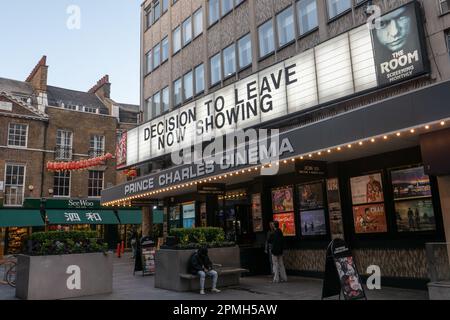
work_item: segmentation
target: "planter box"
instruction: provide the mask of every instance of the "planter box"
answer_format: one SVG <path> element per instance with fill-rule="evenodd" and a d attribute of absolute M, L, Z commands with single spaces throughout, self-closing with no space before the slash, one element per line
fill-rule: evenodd
<path fill-rule="evenodd" d="M 156 252 L 155 262 L 156 264 L 155 283 L 155 287 L 158 288 L 182 292 L 187 291 L 199 290 L 200 286 L 198 277 L 186 277 L 188 273 L 188 265 L 191 255 L 198 250 L 178 250 L 162 249 Z M 246 270 L 241 269 L 240 260 L 240 250 L 238 246 L 233 247 L 219 248 L 208 249 L 208 254 L 213 264 L 220 264 L 228 270 L 221 274 L 220 268 L 216 269 L 219 273 L 218 283 L 218 287 L 223 287 L 227 286 L 238 285 L 240 280 L 241 272 L 245 272 Z M 211 278 L 207 277 L 205 288 L 211 288 Z M 241 271 L 229 272 L 230 269 L 240 270 Z"/>
<path fill-rule="evenodd" d="M 32 256 L 20 255 L 18 258 L 16 282 L 16 297 L 29 300 L 42 300 L 61 299 L 79 297 L 100 294 L 112 293 L 113 269 L 113 256 L 110 254 L 106 255 L 102 253 L 89 253 L 87 254 L 79 254 L 55 256 Z"/>
<path fill-rule="evenodd" d="M 436 282 L 428 283 L 429 299 L 432 300 L 450 300 L 450 281 L 443 281 L 441 282 Z"/>

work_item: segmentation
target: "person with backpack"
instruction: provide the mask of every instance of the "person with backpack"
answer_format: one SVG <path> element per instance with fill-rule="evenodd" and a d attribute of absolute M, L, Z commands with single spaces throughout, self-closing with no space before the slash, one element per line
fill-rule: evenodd
<path fill-rule="evenodd" d="M 282 231 L 279 227 L 279 221 L 274 221 L 273 223 L 275 230 L 272 235 L 271 244 L 272 242 L 272 254 L 273 268 L 274 276 L 273 281 L 274 283 L 285 282 L 287 281 L 287 277 L 283 260 L 283 256 L 284 238 Z"/>
<path fill-rule="evenodd" d="M 202 247 L 196 252 L 192 255 L 189 261 L 189 272 L 194 275 L 198 275 L 200 278 L 200 294 L 203 295 L 205 294 L 205 280 L 207 275 L 212 277 L 213 281 L 212 288 L 211 292 L 217 293 L 222 292 L 216 288 L 217 285 L 218 275 L 217 271 L 213 270 L 213 265 L 211 261 L 208 256 L 208 251 L 206 247 Z"/>

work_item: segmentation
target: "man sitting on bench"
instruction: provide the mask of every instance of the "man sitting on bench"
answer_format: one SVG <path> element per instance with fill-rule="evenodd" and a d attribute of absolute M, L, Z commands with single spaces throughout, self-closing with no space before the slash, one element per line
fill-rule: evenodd
<path fill-rule="evenodd" d="M 213 280 L 212 288 L 212 292 L 218 293 L 222 291 L 216 288 L 218 277 L 218 273 L 213 269 L 213 265 L 208 256 L 208 251 L 206 247 L 202 247 L 202 248 L 192 255 L 189 261 L 189 272 L 194 275 L 198 275 L 200 278 L 200 294 L 203 295 L 205 294 L 204 288 L 206 275 L 211 276 Z"/>

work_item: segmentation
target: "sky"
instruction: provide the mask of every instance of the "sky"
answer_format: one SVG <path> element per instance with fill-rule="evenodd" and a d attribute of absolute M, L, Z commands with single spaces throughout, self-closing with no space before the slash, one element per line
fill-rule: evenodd
<path fill-rule="evenodd" d="M 24 81 L 43 55 L 47 55 L 48 75 L 48 85 L 83 91 L 88 91 L 103 75 L 108 74 L 112 83 L 111 98 L 117 102 L 139 104 L 140 24 L 140 5 L 143 0 L 0 0 L 0 32 L 2 40 L 0 46 L 0 77 Z"/>

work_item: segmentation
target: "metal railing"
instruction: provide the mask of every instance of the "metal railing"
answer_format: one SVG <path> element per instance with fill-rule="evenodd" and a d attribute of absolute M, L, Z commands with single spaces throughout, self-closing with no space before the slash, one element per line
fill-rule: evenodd
<path fill-rule="evenodd" d="M 74 151 L 73 151 L 72 147 L 57 146 L 55 149 L 55 157 L 54 157 L 56 161 L 69 161 L 73 159 L 73 155 Z"/>
<path fill-rule="evenodd" d="M 431 282 L 450 281 L 450 243 L 427 243 L 425 247 L 426 247 L 426 251 L 428 270 L 428 274 Z"/>

